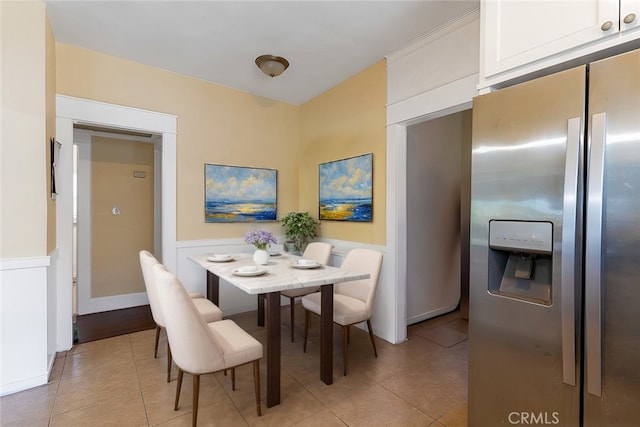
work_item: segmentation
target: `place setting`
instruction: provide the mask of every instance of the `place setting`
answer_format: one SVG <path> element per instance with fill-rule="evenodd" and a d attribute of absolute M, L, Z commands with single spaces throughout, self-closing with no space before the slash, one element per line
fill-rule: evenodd
<path fill-rule="evenodd" d="M 268 272 L 268 269 L 260 266 L 251 265 L 247 266 L 243 266 L 235 269 L 232 272 L 233 275 L 243 277 L 250 277 L 259 276 L 263 275 Z"/>
<path fill-rule="evenodd" d="M 322 265 L 314 260 L 301 258 L 294 261 L 291 265 L 293 268 L 302 269 L 313 269 L 321 267 Z"/>
<path fill-rule="evenodd" d="M 232 256 L 228 254 L 214 254 L 207 257 L 207 261 L 213 262 L 222 263 L 233 261 L 236 259 Z"/>

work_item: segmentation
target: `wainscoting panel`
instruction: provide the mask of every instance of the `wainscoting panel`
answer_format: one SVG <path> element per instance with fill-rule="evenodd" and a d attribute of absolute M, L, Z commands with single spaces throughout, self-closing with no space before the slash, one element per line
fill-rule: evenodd
<path fill-rule="evenodd" d="M 48 381 L 49 368 L 48 311 L 48 302 L 47 269 L 49 265 L 49 256 L 0 260 L 0 395 L 12 393 L 44 384 Z"/>

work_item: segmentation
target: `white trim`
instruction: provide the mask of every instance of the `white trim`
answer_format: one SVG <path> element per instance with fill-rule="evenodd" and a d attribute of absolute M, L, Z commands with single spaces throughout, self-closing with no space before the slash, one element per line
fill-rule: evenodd
<path fill-rule="evenodd" d="M 177 208 L 176 180 L 177 172 L 177 166 L 176 162 L 177 154 L 177 139 L 175 133 L 163 133 L 162 138 L 162 183 L 161 202 L 162 254 L 163 264 L 171 271 L 175 271 L 176 265 L 176 234 L 177 220 L 176 216 Z"/>
<path fill-rule="evenodd" d="M 452 305 L 444 307 L 440 307 L 440 308 L 417 315 L 412 317 L 408 317 L 407 322 L 409 325 L 414 324 L 420 322 L 424 320 L 430 319 L 439 315 L 448 313 L 454 310 L 458 305 L 458 303 Z"/>
<path fill-rule="evenodd" d="M 388 64 L 396 61 L 419 50 L 424 48 L 438 40 L 480 19 L 480 9 L 479 7 L 457 17 L 413 41 L 409 44 L 386 56 Z"/>
<path fill-rule="evenodd" d="M 48 267 L 50 264 L 50 256 L 41 256 L 39 257 L 16 258 L 6 259 L 0 259 L 0 271 L 7 270 L 20 269 L 24 269 L 42 267 Z"/>
<path fill-rule="evenodd" d="M 149 304 L 148 298 L 146 292 L 141 293 L 135 293 L 109 296 L 93 298 L 89 298 L 84 301 L 85 306 L 82 313 L 77 314 L 95 313 L 143 305 Z"/>
<path fill-rule="evenodd" d="M 163 261 L 167 267 L 175 269 L 176 260 L 176 143 L 177 117 L 173 115 L 62 95 L 56 95 L 57 122 L 56 137 L 62 144 L 60 165 L 58 171 L 61 176 L 60 186 L 61 190 L 72 188 L 72 149 L 64 150 L 64 145 L 73 146 L 73 124 L 85 124 L 108 128 L 127 129 L 162 135 L 162 243 Z M 72 307 L 71 303 L 72 287 L 71 239 L 72 233 L 72 198 L 69 196 L 57 201 L 57 246 L 60 251 L 60 264 L 58 268 L 58 283 L 57 348 L 72 348 Z M 69 152 L 63 156 L 63 151 Z"/>
<path fill-rule="evenodd" d="M 407 234 L 406 207 L 406 126 L 395 124 L 387 127 L 387 180 L 386 184 L 387 192 L 387 210 L 386 215 L 387 245 L 391 258 L 388 265 L 392 268 L 389 274 L 395 286 L 395 295 L 392 306 L 394 310 L 394 332 L 393 343 L 399 343 L 407 340 L 407 308 L 406 304 L 407 298 L 407 257 L 406 238 Z"/>
<path fill-rule="evenodd" d="M 56 113 L 58 118 L 67 118 L 79 123 L 122 129 L 129 129 L 152 133 L 176 133 L 177 125 L 176 121 L 177 116 L 169 114 L 145 110 L 132 107 L 105 103 L 98 101 L 67 96 L 58 94 L 56 98 Z"/>
<path fill-rule="evenodd" d="M 56 169 L 56 175 L 57 185 L 60 190 L 56 200 L 56 246 L 57 250 L 56 271 L 56 351 L 67 351 L 73 346 L 73 332 L 72 328 L 73 316 L 73 186 L 73 120 L 59 117 L 56 120 L 56 139 L 62 143 L 59 154 L 58 165 Z"/>
<path fill-rule="evenodd" d="M 425 116 L 429 115 L 429 119 L 432 119 L 466 109 L 471 108 L 471 98 L 477 94 L 477 85 L 479 73 L 471 75 L 434 89 L 414 96 L 405 100 L 393 104 L 387 105 L 387 125 L 415 121 L 419 119 L 425 120 Z"/>
<path fill-rule="evenodd" d="M 45 373 L 32 377 L 13 382 L 0 385 L 0 396 L 4 396 L 10 394 L 16 393 L 25 390 L 40 386 L 47 383 L 49 378 L 49 373 Z"/>
<path fill-rule="evenodd" d="M 386 56 L 388 65 L 392 63 L 393 77 L 387 72 L 388 86 L 387 99 L 393 100 L 402 96 L 393 92 L 393 82 L 406 80 L 410 86 L 403 85 L 402 91 L 407 93 L 402 100 L 390 103 L 386 106 L 387 120 L 387 169 L 386 194 L 387 212 L 386 235 L 389 261 L 385 263 L 388 277 L 394 282 L 395 292 L 386 302 L 394 307 L 394 316 L 390 321 L 394 325 L 393 343 L 399 343 L 407 338 L 407 311 L 406 302 L 408 297 L 407 280 L 407 216 L 406 212 L 407 200 L 407 126 L 464 110 L 471 107 L 473 97 L 477 95 L 477 86 L 479 78 L 478 65 L 456 56 L 464 53 L 459 52 L 450 57 L 451 47 L 455 47 L 459 43 L 478 43 L 468 38 L 479 36 L 470 31 L 464 31 L 467 27 L 480 19 L 480 14 L 477 9 L 394 53 Z M 431 61 L 440 62 L 450 73 L 452 80 L 432 89 L 425 90 L 425 85 L 417 76 L 422 76 L 425 56 Z M 450 36 L 451 44 L 448 49 L 435 42 L 446 36 Z M 407 56 L 417 58 L 414 62 L 406 61 Z M 464 74 L 459 68 L 464 62 Z"/>

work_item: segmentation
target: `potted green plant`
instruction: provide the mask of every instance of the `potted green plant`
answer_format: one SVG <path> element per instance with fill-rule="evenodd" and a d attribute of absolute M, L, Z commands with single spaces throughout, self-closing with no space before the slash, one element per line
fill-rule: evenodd
<path fill-rule="evenodd" d="M 317 236 L 317 229 L 320 223 L 307 212 L 291 212 L 280 219 L 287 242 L 293 243 L 293 248 L 295 252 L 301 253 L 305 248 L 307 243 L 312 239 Z"/>

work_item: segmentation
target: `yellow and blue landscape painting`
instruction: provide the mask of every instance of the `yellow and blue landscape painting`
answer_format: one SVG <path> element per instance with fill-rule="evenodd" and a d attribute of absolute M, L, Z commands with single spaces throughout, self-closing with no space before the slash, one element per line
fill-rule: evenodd
<path fill-rule="evenodd" d="M 205 222 L 247 222 L 276 221 L 277 181 L 277 170 L 269 169 L 205 164 Z"/>
<path fill-rule="evenodd" d="M 319 220 L 330 220 L 364 222 L 372 222 L 372 166 L 373 154 L 366 154 L 361 156 L 325 163 L 319 164 Z"/>

